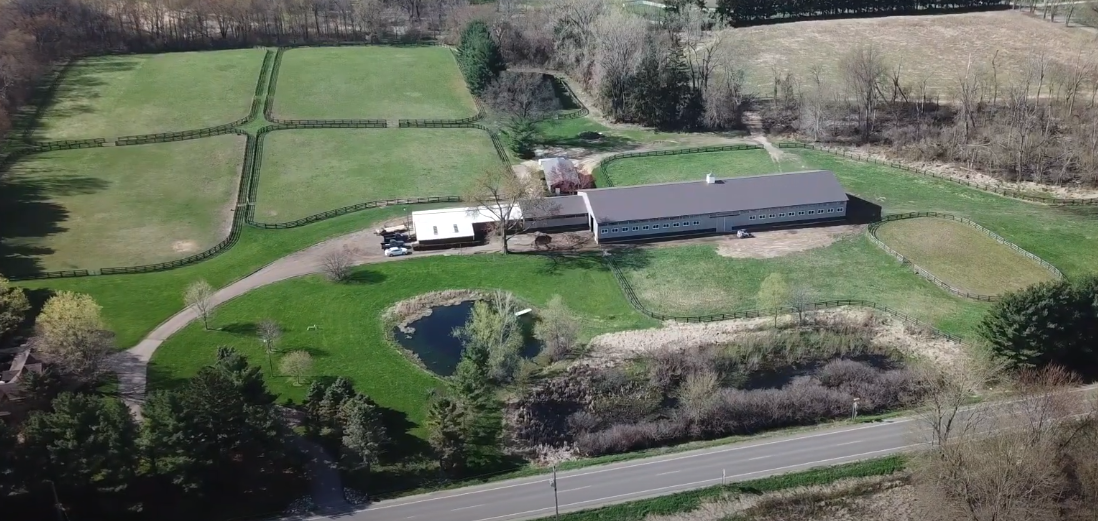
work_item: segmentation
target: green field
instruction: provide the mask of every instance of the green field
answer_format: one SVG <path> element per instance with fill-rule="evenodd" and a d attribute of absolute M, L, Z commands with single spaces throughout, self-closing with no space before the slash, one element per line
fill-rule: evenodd
<path fill-rule="evenodd" d="M 828 247 L 770 259 L 743 259 L 723 257 L 710 245 L 659 248 L 652 251 L 647 267 L 624 270 L 639 297 L 651 310 L 678 316 L 700 315 L 759 308 L 756 298 L 761 283 L 770 273 L 782 273 L 791 287 L 802 286 L 810 289 L 816 300 L 849 298 L 869 300 L 892 307 L 928 321 L 949 332 L 967 334 L 973 331 L 988 305 L 954 296 L 929 283 L 898 263 L 859 234 L 840 241 Z"/>
<path fill-rule="evenodd" d="M 224 135 L 210 138 L 169 143 L 48 152 L 24 157 L 0 178 L 0 206 L 12 216 L 0 222 L 0 233 L 6 249 L 14 251 L 0 260 L 0 272 L 18 273 L 33 268 L 47 271 L 145 264 L 178 259 L 210 248 L 228 235 L 244 152 L 244 136 Z"/>
<path fill-rule="evenodd" d="M 656 310 L 677 314 L 706 314 L 754 308 L 760 282 L 771 272 L 783 272 L 790 282 L 809 286 L 820 299 L 862 298 L 879 302 L 928 320 L 946 331 L 970 335 L 986 305 L 954 297 L 910 272 L 862 236 L 843 240 L 829 247 L 772 259 L 735 259 L 719 256 L 711 245 L 655 249 L 647 266 L 626 271 L 645 304 Z M 836 172 L 847 191 L 883 207 L 884 212 L 936 211 L 968 217 L 1057 266 L 1068 275 L 1098 272 L 1098 257 L 1092 254 L 1098 242 L 1098 209 L 1078 207 L 1048 207 L 1000 197 L 939 180 L 881 166 L 847 160 L 825 153 L 801 149 L 787 150 L 781 163 L 774 163 L 765 151 L 755 150 L 638 158 L 616 161 L 601 171 L 619 185 L 702 178 L 706 172 L 731 176 L 825 168 Z"/>
<path fill-rule="evenodd" d="M 413 364 L 395 347 L 386 342 L 380 314 L 395 302 L 423 293 L 446 289 L 505 289 L 538 306 L 547 302 L 555 293 L 562 296 L 566 304 L 584 318 L 585 336 L 610 331 L 639 328 L 654 325 L 629 307 L 611 274 L 601 267 L 598 257 L 569 264 L 538 256 L 479 255 L 426 257 L 367 266 L 356 271 L 357 282 L 333 284 L 318 276 L 295 279 L 265 287 L 228 302 L 220 308 L 213 325 L 223 331 L 205 331 L 196 322 L 167 340 L 156 352 L 149 369 L 151 388 L 168 388 L 210 362 L 218 345 L 233 345 L 269 372 L 265 355 L 253 331 L 255 323 L 268 317 L 280 322 L 285 332 L 279 351 L 306 350 L 313 355 L 316 376 L 346 376 L 381 405 L 403 411 L 415 424 L 422 422 L 428 390 L 439 385 L 441 381 Z M 292 386 L 285 377 L 267 377 L 272 389 L 284 397 L 303 399 L 305 388 Z M 315 323 L 317 330 L 306 330 Z"/>
<path fill-rule="evenodd" d="M 963 223 L 947 219 L 929 218 L 916 218 L 887 222 L 881 225 L 877 231 L 878 238 L 898 252 L 952 286 L 973 293 L 984 295 L 994 295 L 1017 290 L 1036 283 L 1053 280 L 1052 273 L 1035 262 L 1017 253 L 976 229 Z"/>
<path fill-rule="evenodd" d="M 910 173 L 897 169 L 839 157 L 828 153 L 802 149 L 785 149 L 782 163 L 774 163 L 765 151 L 753 150 L 636 158 L 617 161 L 602 170 L 600 175 L 609 175 L 616 185 L 631 185 L 651 182 L 701 179 L 709 172 L 726 177 L 817 169 L 833 170 L 848 192 L 883 208 L 884 213 L 935 211 L 969 218 L 1051 263 L 1069 276 L 1098 272 L 1098 255 L 1093 254 L 1098 244 L 1098 207 L 1051 207 L 1002 197 L 942 180 Z"/>
<path fill-rule="evenodd" d="M 146 134 L 194 129 L 228 123 L 248 115 L 265 54 L 263 49 L 95 57 L 79 61 L 66 73 L 34 133 L 37 140 L 62 140 Z"/>
<path fill-rule="evenodd" d="M 64 290 L 90 294 L 103 308 L 103 314 L 119 348 L 128 348 L 135 345 L 156 326 L 183 308 L 182 294 L 187 284 L 203 278 L 215 287 L 221 287 L 241 278 L 282 257 L 327 239 L 359 230 L 373 228 L 377 223 L 401 215 L 403 207 L 393 206 L 354 213 L 296 228 L 281 230 L 266 230 L 244 227 L 240 241 L 227 252 L 194 265 L 167 271 L 135 275 L 98 276 L 77 278 L 18 282 L 21 286 L 31 291 L 36 301 L 44 301 L 50 291 Z M 450 205 L 415 205 L 415 209 L 427 209 Z"/>
<path fill-rule="evenodd" d="M 442 47 L 405 47 L 364 46 L 291 49 L 285 52 L 278 74 L 274 116 L 285 119 L 455 119 L 477 115 L 477 108 L 450 50 Z"/>
<path fill-rule="evenodd" d="M 260 172 L 255 219 L 265 222 L 283 222 L 334 209 L 367 201 L 406 197 L 460 195 L 472 179 L 489 169 L 500 169 L 502 165 L 487 133 L 477 129 L 310 129 L 276 131 L 265 136 L 262 167 Z"/>

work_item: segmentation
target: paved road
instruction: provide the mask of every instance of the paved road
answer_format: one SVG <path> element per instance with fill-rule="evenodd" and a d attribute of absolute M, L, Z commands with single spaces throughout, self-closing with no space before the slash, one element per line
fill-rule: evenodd
<path fill-rule="evenodd" d="M 711 448 L 558 473 L 559 512 L 569 512 L 711 486 L 726 482 L 751 480 L 769 476 L 881 457 L 918 449 L 928 439 L 920 418 L 910 417 L 869 424 L 822 429 Z M 551 516 L 555 509 L 549 475 L 532 477 L 377 502 L 361 511 L 339 515 L 339 519 L 349 521 L 441 520 L 450 521 L 517 521 Z M 1069 392 L 1080 397 L 1080 405 L 1094 398 L 1095 385 Z M 967 421 L 968 413 L 962 412 L 957 423 Z"/>
<path fill-rule="evenodd" d="M 913 434 L 914 420 L 899 419 L 888 423 L 878 423 L 823 430 L 615 464 L 558 473 L 558 483 L 560 512 L 567 512 L 720 484 L 723 478 L 729 482 L 748 480 L 820 466 L 828 466 L 883 456 L 915 448 L 920 442 Z M 433 520 L 458 521 L 515 521 L 550 516 L 554 513 L 553 493 L 549 477 L 545 475 L 379 502 L 361 511 L 340 516 L 340 520 L 361 521 Z"/>

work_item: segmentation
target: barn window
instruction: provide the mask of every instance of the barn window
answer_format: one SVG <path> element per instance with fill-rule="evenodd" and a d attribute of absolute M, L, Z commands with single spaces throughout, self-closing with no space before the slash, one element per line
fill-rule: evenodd
<path fill-rule="evenodd" d="M 749 216 L 749 220 L 755 220 L 755 216 L 751 215 L 753 216 Z"/>
<path fill-rule="evenodd" d="M 644 231 L 645 230 L 649 230 L 649 225 L 646 225 L 642 227 Z"/>
<path fill-rule="evenodd" d="M 680 224 L 676 222 L 677 223 L 673 223 L 674 228 L 675 227 L 679 227 L 680 225 Z"/>
<path fill-rule="evenodd" d="M 800 211 L 799 210 L 798 215 L 805 215 L 805 211 Z"/>
<path fill-rule="evenodd" d="M 695 221 L 694 220 L 693 225 L 697 226 L 701 224 L 700 223 L 699 221 Z"/>
<path fill-rule="evenodd" d="M 634 231 L 639 231 L 639 227 L 637 226 L 635 226 L 631 229 Z"/>
<path fill-rule="evenodd" d="M 769 217 L 770 218 L 772 219 L 776 217 L 775 214 L 770 214 Z"/>
<path fill-rule="evenodd" d="M 815 212 L 815 210 L 809 210 L 806 212 L 810 215 L 814 214 Z"/>
<path fill-rule="evenodd" d="M 601 234 L 605 234 L 609 232 L 609 229 L 607 228 L 601 228 L 600 231 Z"/>
<path fill-rule="evenodd" d="M 668 223 L 664 223 L 662 227 L 666 229 L 670 227 L 670 224 Z"/>
<path fill-rule="evenodd" d="M 434 235 L 438 236 L 438 230 L 437 226 L 432 226 L 433 231 Z"/>

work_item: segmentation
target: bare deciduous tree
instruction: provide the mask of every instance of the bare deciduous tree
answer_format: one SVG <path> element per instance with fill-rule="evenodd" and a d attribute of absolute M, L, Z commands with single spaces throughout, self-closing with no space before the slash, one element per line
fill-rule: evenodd
<path fill-rule="evenodd" d="M 188 285 L 184 293 L 184 301 L 186 306 L 194 309 L 196 313 L 203 322 L 204 330 L 210 330 L 209 322 L 213 315 L 214 306 L 212 299 L 214 293 L 214 289 L 209 283 L 204 280 L 199 280 Z"/>
<path fill-rule="evenodd" d="M 268 359 L 270 370 L 274 373 L 272 355 L 277 349 L 278 342 L 280 341 L 283 333 L 279 324 L 272 319 L 265 319 L 256 326 L 256 333 L 263 347 Z"/>
<path fill-rule="evenodd" d="M 810 287 L 802 284 L 799 284 L 792 287 L 789 293 L 789 298 L 788 305 L 798 313 L 798 323 L 804 323 L 804 313 L 811 309 L 816 300 L 816 294 Z"/>
<path fill-rule="evenodd" d="M 351 272 L 351 268 L 353 264 L 354 252 L 351 248 L 345 246 L 341 248 L 332 250 L 324 254 L 322 258 L 322 269 L 328 279 L 334 282 L 341 282 L 347 280 Z"/>
<path fill-rule="evenodd" d="M 559 295 L 555 295 L 539 314 L 539 320 L 535 327 L 535 337 L 543 343 L 542 353 L 546 355 L 550 361 L 557 361 L 567 358 L 573 352 L 577 345 L 580 327 L 580 323 L 576 316 L 564 305 L 563 301 Z"/>
<path fill-rule="evenodd" d="M 882 53 L 879 48 L 871 44 L 861 44 L 849 51 L 840 61 L 840 70 L 844 81 L 851 92 L 860 105 L 862 114 L 862 129 L 861 138 L 863 142 L 868 142 L 872 131 L 874 118 L 874 112 L 881 95 L 881 83 L 885 80 L 888 70 Z"/>
<path fill-rule="evenodd" d="M 1063 499 L 1075 492 L 1077 485 L 1063 466 L 1064 457 L 1077 436 L 1093 428 L 1093 417 L 1080 422 L 1070 418 L 1080 413 L 1086 405 L 1077 393 L 1068 392 L 1076 381 L 1067 373 L 1055 367 L 1023 376 L 1020 385 L 1020 398 L 1004 403 L 990 403 L 970 408 L 957 418 L 961 426 L 941 442 L 934 443 L 931 450 L 917 457 L 915 480 L 922 505 L 932 519 L 983 521 L 1005 521 L 1060 520 Z"/>
<path fill-rule="evenodd" d="M 508 244 L 512 232 L 522 225 L 520 202 L 530 210 L 544 204 L 544 198 L 539 196 L 544 192 L 533 179 L 521 179 L 508 169 L 490 169 L 474 179 L 462 199 L 472 204 L 471 212 L 486 212 L 493 220 L 496 233 L 501 237 L 503 253 L 509 253 Z"/>
<path fill-rule="evenodd" d="M 612 117 L 617 118 L 625 112 L 630 79 L 641 63 L 643 56 L 647 23 L 644 19 L 618 11 L 614 11 L 598 19 L 595 34 L 597 39 L 595 49 L 594 69 L 595 91 L 599 93 L 599 100 L 603 105 L 604 111 Z"/>

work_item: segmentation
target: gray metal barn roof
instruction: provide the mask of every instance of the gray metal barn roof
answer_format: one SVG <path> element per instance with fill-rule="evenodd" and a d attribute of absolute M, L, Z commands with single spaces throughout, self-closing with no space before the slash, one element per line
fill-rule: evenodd
<path fill-rule="evenodd" d="M 829 171 L 809 171 L 791 173 L 720 179 L 708 185 L 703 177 L 695 181 L 583 190 L 579 193 L 586 196 L 590 204 L 592 215 L 601 223 L 677 217 L 681 216 L 838 202 L 848 200 L 845 191 L 833 173 Z"/>
<path fill-rule="evenodd" d="M 578 195 L 566 196 L 546 197 L 533 202 L 521 201 L 520 204 L 524 218 L 537 218 L 557 216 L 578 215 L 587 214 L 587 210 L 586 203 L 583 197 Z"/>

